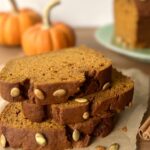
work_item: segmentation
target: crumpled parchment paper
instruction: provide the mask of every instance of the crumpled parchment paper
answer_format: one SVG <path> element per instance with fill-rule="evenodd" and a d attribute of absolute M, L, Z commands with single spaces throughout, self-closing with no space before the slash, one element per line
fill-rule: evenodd
<path fill-rule="evenodd" d="M 145 112 L 146 112 L 148 105 L 149 93 L 150 89 L 149 84 L 149 77 L 141 72 L 141 71 L 135 69 L 131 69 L 129 70 L 122 70 L 124 74 L 125 74 L 131 77 L 135 82 L 135 90 L 134 95 L 133 106 L 132 107 L 127 109 L 123 112 L 120 115 L 117 123 L 116 126 L 111 134 L 104 138 L 97 138 L 89 147 L 80 149 L 83 150 L 94 150 L 96 146 L 101 145 L 102 145 L 107 147 L 113 143 L 119 143 L 121 150 L 136 150 L 136 137 L 138 130 L 139 127 Z M 6 106 L 7 102 L 3 101 L 1 97 L 0 99 L 0 111 L 2 111 L 5 106 Z M 126 132 L 121 129 L 125 127 L 127 128 L 127 131 Z M 9 148 L 5 149 L 8 150 L 13 150 L 15 149 Z M 0 150 L 3 150 L 2 147 Z M 78 149 L 76 149 L 74 150 L 80 150 Z"/>

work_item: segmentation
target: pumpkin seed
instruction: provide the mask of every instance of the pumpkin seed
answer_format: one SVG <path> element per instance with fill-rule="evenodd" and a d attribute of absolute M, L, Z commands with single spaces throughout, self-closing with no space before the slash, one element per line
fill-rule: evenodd
<path fill-rule="evenodd" d="M 35 95 L 38 99 L 43 100 L 44 99 L 44 95 L 42 91 L 38 89 L 34 89 L 34 93 Z"/>
<path fill-rule="evenodd" d="M 40 133 L 36 133 L 35 137 L 36 141 L 39 145 L 44 146 L 47 144 L 45 137 Z"/>
<path fill-rule="evenodd" d="M 0 144 L 4 149 L 6 146 L 6 139 L 4 135 L 2 134 L 1 133 L 0 140 Z"/>
<path fill-rule="evenodd" d="M 84 98 L 76 98 L 75 101 L 80 103 L 84 103 L 88 102 L 88 100 Z"/>
<path fill-rule="evenodd" d="M 12 97 L 16 97 L 20 95 L 20 89 L 16 87 L 14 87 L 13 89 L 12 87 L 10 94 Z"/>
<path fill-rule="evenodd" d="M 53 96 L 58 97 L 62 97 L 66 95 L 66 90 L 62 89 L 60 89 L 56 90 L 53 94 Z"/>
<path fill-rule="evenodd" d="M 77 142 L 80 138 L 80 133 L 76 128 L 73 132 L 72 136 L 73 140 Z"/>

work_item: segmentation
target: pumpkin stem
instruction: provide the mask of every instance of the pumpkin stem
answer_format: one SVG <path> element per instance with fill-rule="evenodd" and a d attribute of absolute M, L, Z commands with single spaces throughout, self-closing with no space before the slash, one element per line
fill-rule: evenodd
<path fill-rule="evenodd" d="M 14 11 L 17 12 L 18 12 L 18 8 L 15 0 L 10 0 L 10 2 Z"/>
<path fill-rule="evenodd" d="M 51 26 L 50 14 L 52 9 L 59 4 L 60 4 L 60 0 L 51 0 L 46 6 L 44 10 L 43 19 L 43 21 L 44 27 L 49 28 L 50 24 Z"/>

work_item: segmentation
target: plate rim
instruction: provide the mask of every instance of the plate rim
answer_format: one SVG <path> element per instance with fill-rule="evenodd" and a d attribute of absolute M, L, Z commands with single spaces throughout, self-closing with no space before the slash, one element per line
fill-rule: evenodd
<path fill-rule="evenodd" d="M 113 30 L 114 26 L 114 24 L 108 24 L 106 25 L 105 25 L 96 29 L 95 33 L 95 37 L 98 42 L 99 43 L 101 44 L 110 50 L 117 53 L 133 58 L 144 61 L 145 62 L 149 62 L 150 64 L 150 54 L 148 57 L 146 54 L 142 54 L 135 52 L 131 51 L 127 51 L 127 53 L 123 48 L 121 52 L 121 48 L 114 45 L 110 43 L 105 43 L 107 42 L 103 40 L 100 35 L 102 34 L 102 32 L 108 28 L 111 28 L 111 32 Z"/>

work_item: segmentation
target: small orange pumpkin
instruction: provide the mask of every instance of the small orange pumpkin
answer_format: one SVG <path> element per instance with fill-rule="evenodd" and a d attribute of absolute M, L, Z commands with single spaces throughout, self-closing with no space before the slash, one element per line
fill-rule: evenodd
<path fill-rule="evenodd" d="M 61 2 L 58 0 L 52 0 L 47 6 L 44 12 L 43 18 L 43 22 L 42 24 L 38 24 L 34 26 L 27 30 L 23 36 L 22 40 L 22 44 L 24 51 L 26 55 L 33 55 L 50 51 L 58 50 L 63 48 L 75 46 L 75 34 L 73 29 L 69 26 L 63 23 L 51 23 L 49 15 L 49 13 L 53 7 L 59 4 Z"/>
<path fill-rule="evenodd" d="M 24 32 L 30 27 L 39 22 L 41 22 L 41 16 L 34 11 L 30 9 L 25 9 L 19 10 L 16 4 L 15 0 L 10 0 L 11 3 L 13 8 L 13 11 L 9 12 L 0 12 L 0 45 L 9 46 L 17 46 L 21 44 L 21 39 Z"/>

